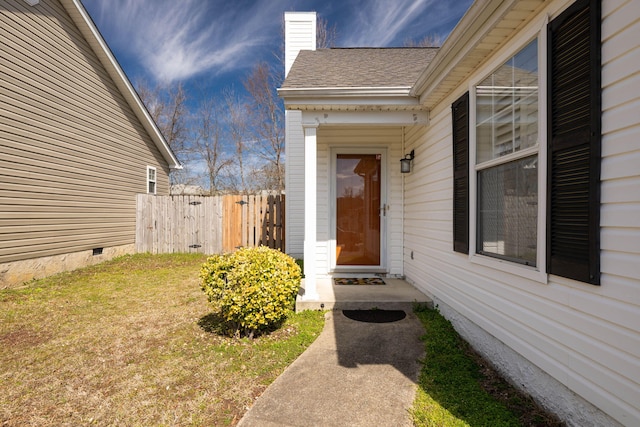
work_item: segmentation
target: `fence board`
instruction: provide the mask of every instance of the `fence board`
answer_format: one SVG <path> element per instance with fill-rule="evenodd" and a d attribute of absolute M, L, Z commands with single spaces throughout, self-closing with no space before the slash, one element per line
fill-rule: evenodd
<path fill-rule="evenodd" d="M 210 254 L 233 251 L 240 247 L 250 247 L 264 245 L 284 251 L 284 194 L 276 194 L 205 196 L 158 196 L 139 193 L 136 200 L 136 251 L 156 253 L 187 252 L 198 252 Z"/>

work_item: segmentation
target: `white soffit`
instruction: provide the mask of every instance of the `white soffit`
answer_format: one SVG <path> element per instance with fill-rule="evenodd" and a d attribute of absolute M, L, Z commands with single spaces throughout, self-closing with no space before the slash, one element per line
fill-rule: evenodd
<path fill-rule="evenodd" d="M 495 51 L 506 42 L 521 28 L 526 25 L 530 17 L 536 14 L 539 9 L 544 6 L 544 0 L 490 0 L 486 2 L 475 2 L 447 39 L 434 59 L 421 74 L 412 91 L 412 95 L 420 96 L 421 102 L 431 109 L 455 89 L 481 64 Z"/>

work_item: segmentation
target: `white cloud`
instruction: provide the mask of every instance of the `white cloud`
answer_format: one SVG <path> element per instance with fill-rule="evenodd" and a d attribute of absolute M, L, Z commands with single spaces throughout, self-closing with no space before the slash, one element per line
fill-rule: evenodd
<path fill-rule="evenodd" d="M 258 49 L 265 49 L 271 41 L 269 32 L 278 34 L 282 14 L 274 2 L 250 3 L 241 8 L 237 3 L 222 0 L 216 1 L 186 0 L 116 0 L 99 2 L 98 13 L 94 18 L 109 43 L 129 57 L 134 58 L 145 70 L 157 80 L 167 82 L 182 80 L 206 72 L 216 75 L 251 63 L 250 59 L 255 57 Z M 88 6 L 100 0 L 85 0 Z"/>
<path fill-rule="evenodd" d="M 471 0 L 453 2 L 440 0 L 397 0 L 393 1 L 383 0 L 362 0 L 356 3 L 342 3 L 346 5 L 353 5 L 350 16 L 341 31 L 342 39 L 342 45 L 346 47 L 367 46 L 372 47 L 401 46 L 409 38 L 417 40 L 427 35 L 445 36 L 453 24 L 452 19 L 458 19 L 468 6 Z M 445 27 L 447 32 L 441 33 Z"/>
<path fill-rule="evenodd" d="M 348 47 L 365 46 L 375 47 L 388 45 L 397 37 L 399 32 L 426 7 L 428 0 L 397 0 L 392 2 L 384 0 L 375 0 L 359 3 L 353 11 L 347 27 L 342 29 L 343 45 Z"/>
<path fill-rule="evenodd" d="M 151 79 L 167 83 L 186 80 L 195 76 L 206 74 L 211 77 L 237 75 L 239 70 L 251 67 L 258 60 L 273 59 L 271 54 L 281 43 L 282 14 L 286 10 L 316 10 L 324 17 L 332 17 L 331 25 L 338 24 L 338 45 L 346 47 L 365 47 L 401 46 L 409 37 L 417 41 L 426 35 L 445 36 L 457 19 L 466 9 L 471 0 L 444 1 L 440 0 L 197 0 L 82 0 L 105 38 L 122 62 L 140 69 Z"/>

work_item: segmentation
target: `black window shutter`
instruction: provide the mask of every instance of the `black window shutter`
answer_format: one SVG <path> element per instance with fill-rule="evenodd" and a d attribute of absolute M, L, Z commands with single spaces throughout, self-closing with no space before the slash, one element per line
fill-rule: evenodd
<path fill-rule="evenodd" d="M 547 232 L 547 267 L 549 273 L 593 284 L 600 285 L 600 171 L 601 149 L 601 83 L 600 0 L 579 0 L 550 23 L 548 29 L 548 103 L 548 123 Z"/>
<path fill-rule="evenodd" d="M 469 254 L 469 93 L 467 92 L 452 104 L 453 142 L 453 220 L 454 251 Z"/>

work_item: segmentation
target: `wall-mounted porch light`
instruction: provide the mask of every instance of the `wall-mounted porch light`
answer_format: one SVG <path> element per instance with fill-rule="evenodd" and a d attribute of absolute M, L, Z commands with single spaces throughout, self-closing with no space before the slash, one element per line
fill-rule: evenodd
<path fill-rule="evenodd" d="M 401 164 L 401 173 L 407 173 L 411 172 L 411 163 L 415 156 L 415 153 L 413 149 L 409 154 L 406 154 L 404 158 L 400 160 Z"/>

